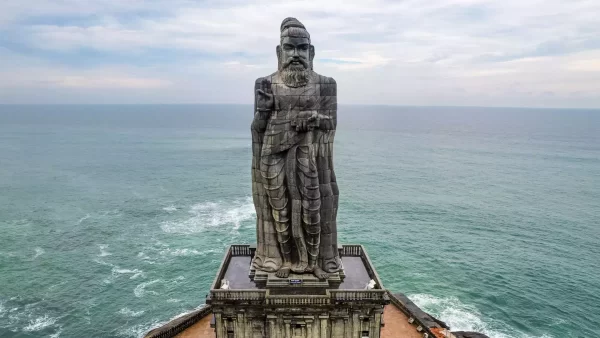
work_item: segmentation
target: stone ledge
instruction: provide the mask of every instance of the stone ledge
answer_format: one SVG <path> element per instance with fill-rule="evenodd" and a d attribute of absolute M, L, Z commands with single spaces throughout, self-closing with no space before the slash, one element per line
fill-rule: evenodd
<path fill-rule="evenodd" d="M 210 305 L 206 305 L 200 309 L 187 314 L 170 321 L 162 326 L 161 326 L 150 331 L 143 338 L 170 338 L 174 337 L 196 323 L 203 318 L 207 316 L 212 314 L 212 308 Z"/>

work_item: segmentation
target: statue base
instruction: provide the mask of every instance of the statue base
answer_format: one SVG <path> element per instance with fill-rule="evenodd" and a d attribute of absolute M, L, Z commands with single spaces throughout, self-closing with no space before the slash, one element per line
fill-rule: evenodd
<path fill-rule="evenodd" d="M 291 288 L 295 289 L 304 288 L 314 288 L 337 289 L 343 281 L 345 277 L 343 265 L 339 272 L 331 273 L 327 279 L 319 279 L 311 273 L 298 274 L 292 273 L 286 278 L 277 277 L 274 272 L 265 272 L 251 267 L 250 270 L 249 277 L 256 285 L 259 289 L 268 288 Z"/>
<path fill-rule="evenodd" d="M 212 307 L 214 322 L 211 326 L 215 331 L 216 338 L 238 337 L 249 338 L 273 338 L 288 337 L 321 338 L 370 337 L 378 338 L 382 324 L 383 307 L 390 303 L 390 299 L 362 245 L 344 245 L 339 248 L 339 255 L 343 268 L 326 279 L 320 279 L 310 273 L 298 274 L 291 273 L 287 278 L 279 278 L 275 274 L 258 270 L 252 266 L 255 250 L 255 246 L 243 245 L 232 245 L 226 254 L 205 303 Z"/>

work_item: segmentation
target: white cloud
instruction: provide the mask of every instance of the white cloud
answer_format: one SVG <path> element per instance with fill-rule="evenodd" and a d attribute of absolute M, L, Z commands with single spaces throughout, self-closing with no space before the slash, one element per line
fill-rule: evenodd
<path fill-rule="evenodd" d="M 112 83 L 131 89 L 187 86 L 192 88 L 229 87 L 235 102 L 251 102 L 251 91 L 238 83 L 245 80 L 251 89 L 252 78 L 267 74 L 276 67 L 275 49 L 281 19 L 294 15 L 307 26 L 316 47 L 316 70 L 337 79 L 340 87 L 340 102 L 402 104 L 459 104 L 516 105 L 546 105 L 549 90 L 559 99 L 551 104 L 600 106 L 598 63 L 594 59 L 600 49 L 600 27 L 594 14 L 600 13 L 600 2 L 593 0 L 408 0 L 400 2 L 377 0 L 347 1 L 211 1 L 201 3 L 183 0 L 165 1 L 51 0 L 20 0 L 0 4 L 0 33 L 18 32 L 14 39 L 39 53 L 20 62 L 22 68 L 45 59 L 44 52 L 56 55 L 64 55 L 62 80 L 53 81 L 59 86 L 75 85 L 101 88 Z M 89 69 L 82 70 L 66 61 L 82 50 L 128 60 L 119 66 L 125 73 L 90 79 Z M 199 92 L 190 99 L 200 102 L 213 100 L 216 95 Z M 158 53 L 164 53 L 167 60 L 155 61 L 153 67 L 140 67 L 138 63 L 146 64 Z M 19 67 L 10 67 L 5 73 L 20 72 Z M 175 97 L 165 97 L 163 101 L 175 101 Z M 114 67 L 110 64 L 92 67 Z"/>

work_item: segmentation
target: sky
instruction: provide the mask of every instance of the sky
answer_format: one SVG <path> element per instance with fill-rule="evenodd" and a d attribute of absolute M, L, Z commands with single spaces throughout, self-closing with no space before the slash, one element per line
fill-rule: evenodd
<path fill-rule="evenodd" d="M 167 0 L 1 0 L 0 5 L 0 103 L 67 104 L 127 103 L 162 104 L 215 103 L 252 104 L 254 79 L 273 73 L 277 67 L 275 49 L 279 41 L 279 28 L 282 20 L 290 16 L 298 18 L 308 29 L 316 50 L 314 65 L 316 72 L 337 79 L 339 104 L 375 104 L 390 105 L 600 108 L 600 0 L 415 0 L 393 1 L 375 0 L 345 1 L 335 0 L 301 1 L 223 0 L 213 1 Z"/>

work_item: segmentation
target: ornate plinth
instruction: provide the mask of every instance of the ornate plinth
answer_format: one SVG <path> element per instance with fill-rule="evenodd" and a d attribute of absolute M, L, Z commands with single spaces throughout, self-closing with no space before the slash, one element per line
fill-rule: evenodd
<path fill-rule="evenodd" d="M 358 245 L 344 245 L 339 250 L 344 268 L 341 272 L 332 274 L 328 279 L 320 280 L 311 274 L 292 274 L 287 278 L 278 278 L 274 274 L 255 270 L 251 266 L 253 247 L 246 245 L 232 245 L 226 254 L 206 302 L 212 307 L 214 315 L 214 327 L 217 338 L 240 337 L 248 338 L 261 337 L 304 337 L 308 338 L 351 337 L 379 337 L 384 305 L 389 304 L 389 297 L 362 246 Z M 367 286 L 372 279 L 375 287 L 367 290 Z"/>
<path fill-rule="evenodd" d="M 293 289 L 306 288 L 337 288 L 343 282 L 345 275 L 343 269 L 339 272 L 334 273 L 329 276 L 329 278 L 322 280 L 311 274 L 296 274 L 292 273 L 286 278 L 280 278 L 274 275 L 276 273 L 268 273 L 252 268 L 250 269 L 249 278 L 260 288 L 289 288 Z"/>

